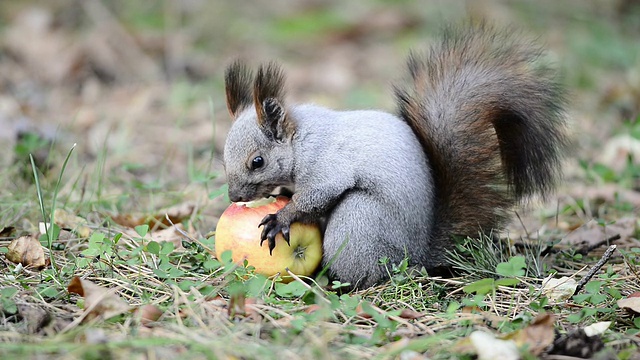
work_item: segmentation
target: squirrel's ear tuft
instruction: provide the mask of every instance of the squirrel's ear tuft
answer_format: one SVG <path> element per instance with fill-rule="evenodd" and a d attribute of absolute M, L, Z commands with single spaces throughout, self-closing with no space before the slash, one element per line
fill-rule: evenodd
<path fill-rule="evenodd" d="M 232 117 L 236 118 L 239 112 L 252 104 L 251 88 L 252 78 L 252 73 L 245 63 L 239 60 L 235 60 L 225 71 L 225 83 L 227 107 Z"/>
<path fill-rule="evenodd" d="M 288 119 L 284 104 L 284 74 L 280 67 L 275 63 L 272 62 L 268 64 L 260 66 L 255 80 L 253 93 L 255 106 L 259 124 L 267 136 L 279 141 L 287 137 L 293 133 L 292 124 Z"/>

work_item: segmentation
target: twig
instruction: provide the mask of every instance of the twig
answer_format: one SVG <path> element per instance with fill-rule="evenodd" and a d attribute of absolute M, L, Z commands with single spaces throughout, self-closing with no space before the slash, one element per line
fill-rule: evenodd
<path fill-rule="evenodd" d="M 584 256 L 590 253 L 591 251 L 611 242 L 621 239 L 621 234 L 617 234 L 605 239 L 597 242 L 593 244 L 587 245 L 575 251 L 575 252 Z M 554 245 L 548 245 L 541 250 L 540 255 L 544 256 L 545 255 L 552 254 L 564 251 L 565 250 L 554 248 Z M 536 245 L 532 245 L 525 243 L 521 242 L 517 242 L 512 245 L 519 249 L 527 249 Z M 541 245 L 537 247 L 542 248 Z"/>
<path fill-rule="evenodd" d="M 611 245 L 605 252 L 602 257 L 586 275 L 586 276 L 581 279 L 576 288 L 574 292 L 574 295 L 578 294 L 582 289 L 590 280 L 604 265 L 610 258 L 617 247 L 616 245 Z"/>

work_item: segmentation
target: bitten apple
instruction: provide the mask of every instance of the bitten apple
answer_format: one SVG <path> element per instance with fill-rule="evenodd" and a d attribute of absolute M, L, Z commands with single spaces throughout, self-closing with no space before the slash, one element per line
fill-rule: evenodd
<path fill-rule="evenodd" d="M 255 271 L 266 276 L 271 276 L 280 273 L 284 280 L 291 280 L 285 269 L 291 270 L 294 274 L 308 276 L 312 274 L 321 262 L 322 254 L 322 243 L 321 234 L 317 226 L 299 223 L 292 223 L 290 231 L 290 247 L 280 233 L 276 238 L 276 245 L 271 256 L 266 239 L 261 246 L 260 239 L 262 228 L 257 226 L 266 215 L 275 213 L 286 205 L 290 200 L 285 197 L 277 197 L 246 203 L 233 203 L 223 212 L 216 227 L 215 240 L 216 256 L 220 259 L 222 253 L 227 250 L 231 250 L 233 262 L 242 263 L 247 260 L 249 265 L 255 267 Z"/>

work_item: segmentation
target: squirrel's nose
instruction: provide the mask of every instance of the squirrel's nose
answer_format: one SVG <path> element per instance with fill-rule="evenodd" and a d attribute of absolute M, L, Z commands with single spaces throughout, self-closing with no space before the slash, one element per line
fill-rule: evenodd
<path fill-rule="evenodd" d="M 229 198 L 231 202 L 244 202 L 247 200 L 243 197 L 238 195 L 233 195 L 229 194 Z"/>

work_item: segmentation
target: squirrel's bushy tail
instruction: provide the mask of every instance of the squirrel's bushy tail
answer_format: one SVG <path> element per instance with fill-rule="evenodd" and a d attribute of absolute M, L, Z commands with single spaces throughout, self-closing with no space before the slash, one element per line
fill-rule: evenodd
<path fill-rule="evenodd" d="M 529 41 L 506 31 L 497 31 L 483 23 L 461 28 L 448 28 L 441 43 L 434 45 L 426 55 L 411 54 L 408 65 L 412 81 L 409 86 L 396 88 L 400 116 L 411 126 L 421 141 L 433 169 L 436 188 L 436 209 L 430 248 L 433 252 L 433 264 L 424 264 L 431 267 L 442 265 L 444 248 L 451 244 L 452 235 L 476 236 L 480 229 L 487 231 L 504 225 L 509 210 L 522 199 L 534 194 L 546 195 L 552 189 L 559 175 L 562 150 L 567 144 L 563 93 L 555 72 L 541 61 L 542 50 Z"/>

